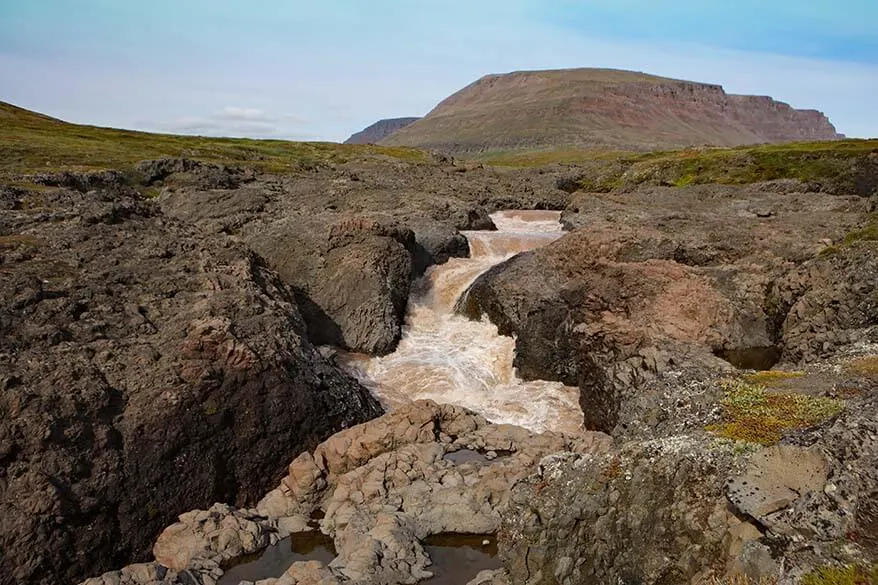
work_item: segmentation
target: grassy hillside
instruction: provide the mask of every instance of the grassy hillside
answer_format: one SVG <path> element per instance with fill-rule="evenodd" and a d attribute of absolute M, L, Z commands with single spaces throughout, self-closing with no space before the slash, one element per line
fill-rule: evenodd
<path fill-rule="evenodd" d="M 430 159 L 428 153 L 410 148 L 271 140 L 212 138 L 147 133 L 71 124 L 0 102 L 0 178 L 12 179 L 22 175 L 63 170 L 131 169 L 140 160 L 182 156 L 213 163 L 243 166 L 271 172 L 294 172 L 324 162 L 338 163 L 358 159 L 380 158 L 418 162 Z M 607 191 L 628 188 L 641 184 L 683 185 L 709 183 L 742 184 L 775 179 L 798 179 L 841 191 L 868 194 L 878 185 L 878 140 L 845 140 L 729 148 L 708 148 L 642 153 L 606 150 L 548 150 L 497 152 L 480 157 L 482 162 L 501 167 L 536 167 L 563 163 L 575 167 L 579 186 L 591 191 Z"/>
<path fill-rule="evenodd" d="M 71 124 L 4 103 L 0 101 L 0 176 L 12 176 L 46 171 L 71 170 L 128 169 L 141 160 L 183 156 L 207 162 L 227 164 L 241 164 L 274 172 L 292 171 L 321 162 L 340 162 L 359 157 L 385 156 L 412 161 L 425 160 L 427 155 L 419 151 L 403 148 L 350 145 L 328 143 L 198 137 L 158 134 Z"/>
<path fill-rule="evenodd" d="M 518 167 L 537 167 L 552 164 L 570 164 L 580 168 L 582 175 L 580 182 L 583 188 L 595 191 L 608 191 L 643 184 L 656 184 L 682 186 L 693 184 L 743 184 L 780 179 L 794 179 L 829 186 L 841 191 L 869 194 L 878 183 L 878 140 L 850 140 L 811 142 L 729 148 L 707 148 L 647 153 L 631 153 L 588 150 L 567 150 L 497 153 L 482 158 L 483 162 L 499 166 Z"/>

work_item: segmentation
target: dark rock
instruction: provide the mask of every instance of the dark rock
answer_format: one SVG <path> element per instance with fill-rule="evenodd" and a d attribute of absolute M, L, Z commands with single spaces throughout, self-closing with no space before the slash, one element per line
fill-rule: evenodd
<path fill-rule="evenodd" d="M 118 189 L 130 183 L 129 177 L 120 171 L 108 170 L 109 171 L 77 172 L 43 173 L 28 177 L 31 181 L 37 184 L 48 186 L 62 187 L 75 190 L 83 193 L 97 189 Z"/>
<path fill-rule="evenodd" d="M 59 222 L 50 214 L 21 213 L 3 217 L 2 232 L 30 236 L 27 253 L 0 258 L 0 379 L 4 380 L 0 403 L 0 582 L 65 583 L 146 557 L 157 532 L 182 511 L 214 502 L 251 503 L 278 479 L 287 460 L 339 430 L 377 415 L 381 408 L 359 384 L 322 358 L 305 338 L 305 327 L 292 291 L 246 247 L 163 216 L 157 206 L 108 192 L 63 197 L 71 214 Z"/>
<path fill-rule="evenodd" d="M 253 173 L 218 165 L 214 165 L 184 158 L 169 158 L 156 160 L 139 162 L 135 169 L 141 174 L 143 183 L 147 185 L 152 185 L 158 182 L 164 182 L 171 178 L 175 186 L 182 187 L 188 186 L 203 189 L 236 189 L 240 184 L 253 179 Z"/>
<path fill-rule="evenodd" d="M 766 306 L 778 328 L 775 334 L 783 343 L 783 360 L 790 362 L 811 361 L 833 355 L 841 348 L 858 344 L 878 343 L 878 242 L 861 241 L 816 258 L 776 281 L 767 296 Z"/>
<path fill-rule="evenodd" d="M 513 258 L 479 277 L 460 301 L 458 310 L 474 319 L 486 314 L 503 334 L 516 336 L 515 366 L 525 379 L 549 379 L 579 386 L 587 427 L 624 434 L 641 419 L 658 420 L 663 415 L 625 406 L 639 402 L 643 385 L 682 365 L 700 371 L 702 379 L 731 365 L 740 368 L 768 369 L 780 361 L 808 361 L 832 355 L 857 344 L 874 343 L 876 316 L 874 252 L 869 241 L 845 248 L 841 254 L 820 254 L 828 241 L 838 240 L 863 217 L 864 201 L 854 197 L 768 193 L 744 188 L 701 186 L 688 189 L 648 189 L 624 195 L 575 194 L 563 219 L 577 230 L 545 248 Z M 764 222 L 748 210 L 768 206 L 778 214 Z"/>

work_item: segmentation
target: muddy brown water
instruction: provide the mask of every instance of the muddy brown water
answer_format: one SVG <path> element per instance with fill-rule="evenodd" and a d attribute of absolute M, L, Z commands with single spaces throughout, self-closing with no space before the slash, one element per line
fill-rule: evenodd
<path fill-rule="evenodd" d="M 499 335 L 496 326 L 486 320 L 472 321 L 454 311 L 457 301 L 481 273 L 517 254 L 550 244 L 563 235 L 559 211 L 500 211 L 491 215 L 498 231 L 463 231 L 469 243 L 471 257 L 453 258 L 441 265 L 431 267 L 414 288 L 408 307 L 402 338 L 395 352 L 387 356 L 371 358 L 363 355 L 341 354 L 344 362 L 354 375 L 379 398 L 385 407 L 392 408 L 419 399 L 430 399 L 440 403 L 456 404 L 477 412 L 493 422 L 514 424 L 539 432 L 549 430 L 573 433 L 578 431 L 582 423 L 578 389 L 547 381 L 524 381 L 518 377 L 513 367 L 515 339 Z"/>
<path fill-rule="evenodd" d="M 462 585 L 476 577 L 481 571 L 501 568 L 496 538 L 492 535 L 449 534 L 430 535 L 423 544 L 433 564 L 427 568 L 433 573 L 433 577 L 421 582 L 422 584 L 437 585 Z"/>
<path fill-rule="evenodd" d="M 262 579 L 281 577 L 293 563 L 301 561 L 320 561 L 328 565 L 337 555 L 332 539 L 318 530 L 308 532 L 296 533 L 261 551 L 238 559 L 226 569 L 217 585 L 237 585 L 242 581 L 255 582 Z"/>
<path fill-rule="evenodd" d="M 457 451 L 448 453 L 442 458 L 457 465 L 467 463 L 474 463 L 484 465 L 488 465 L 509 455 L 509 452 L 501 451 L 495 452 L 497 456 L 490 460 L 485 453 L 469 449 L 462 449 Z"/>

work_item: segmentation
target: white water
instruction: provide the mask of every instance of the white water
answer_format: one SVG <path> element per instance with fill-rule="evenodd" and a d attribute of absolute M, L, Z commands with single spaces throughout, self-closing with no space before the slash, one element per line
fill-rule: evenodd
<path fill-rule="evenodd" d="M 431 267 L 416 285 L 410 300 L 402 338 L 396 351 L 388 356 L 376 358 L 350 354 L 345 357 L 345 363 L 388 409 L 419 398 L 463 406 L 481 414 L 493 422 L 514 424 L 538 431 L 548 430 L 574 432 L 581 428 L 582 416 L 578 402 L 578 390 L 555 382 L 520 380 L 513 370 L 514 338 L 499 335 L 496 327 L 485 318 L 479 323 L 453 313 L 458 298 L 480 274 L 513 255 L 547 244 L 561 236 L 560 213 L 548 211 L 506 211 L 491 215 L 498 232 L 479 231 L 463 232 L 469 241 L 471 258 L 453 258 L 443 265 Z"/>

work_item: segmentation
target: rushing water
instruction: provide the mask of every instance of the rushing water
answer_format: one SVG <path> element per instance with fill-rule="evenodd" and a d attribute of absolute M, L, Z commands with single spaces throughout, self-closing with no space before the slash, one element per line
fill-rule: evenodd
<path fill-rule="evenodd" d="M 492 219 L 499 230 L 463 232 L 469 242 L 471 258 L 451 258 L 446 264 L 432 267 L 416 285 L 410 301 L 402 338 L 396 351 L 388 356 L 373 358 L 349 354 L 345 360 L 355 375 L 389 408 L 418 399 L 426 399 L 463 406 L 479 413 L 494 422 L 515 424 L 537 431 L 549 430 L 575 432 L 582 424 L 582 415 L 578 403 L 578 390 L 555 382 L 539 381 L 524 382 L 517 377 L 513 368 L 514 338 L 499 335 L 496 327 L 487 320 L 473 321 L 454 313 L 454 305 L 459 297 L 478 276 L 493 266 L 519 253 L 548 244 L 562 235 L 559 211 L 506 211 L 493 214 Z"/>

